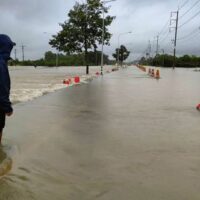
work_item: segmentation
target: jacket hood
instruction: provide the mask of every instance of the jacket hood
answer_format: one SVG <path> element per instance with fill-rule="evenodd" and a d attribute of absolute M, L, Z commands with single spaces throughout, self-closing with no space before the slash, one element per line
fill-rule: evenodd
<path fill-rule="evenodd" d="M 13 48 L 13 46 L 17 45 L 13 42 L 12 41 L 9 36 L 2 34 L 0 34 L 0 57 L 6 60 L 9 60 L 10 58 L 10 54 Z"/>

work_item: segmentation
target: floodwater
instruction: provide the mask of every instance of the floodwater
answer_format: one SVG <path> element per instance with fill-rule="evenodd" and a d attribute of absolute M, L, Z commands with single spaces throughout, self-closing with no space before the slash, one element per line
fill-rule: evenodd
<path fill-rule="evenodd" d="M 140 200 L 199 200 L 200 176 L 200 112 L 195 109 L 196 105 L 200 102 L 200 73 L 189 69 L 161 69 L 161 80 L 155 80 L 135 67 L 125 69 L 105 75 L 94 80 L 90 83 L 63 89 L 36 99 L 30 102 L 15 104 L 15 115 L 8 120 L 3 142 L 12 159 L 12 169 L 10 173 L 0 179 L 0 199 L 13 200 L 17 199 L 24 200 L 34 199 L 43 200 L 91 200 L 95 199 L 106 200 L 131 200 L 135 199 Z"/>
<path fill-rule="evenodd" d="M 15 103 L 24 102 L 28 101 L 43 95 L 66 87 L 63 83 L 63 79 L 71 78 L 75 76 L 80 76 L 81 82 L 83 82 L 89 78 L 92 78 L 96 72 L 100 72 L 100 67 L 94 66 L 90 66 L 90 75 L 85 75 L 86 71 L 86 67 L 57 67 L 59 68 L 53 67 L 39 67 L 35 68 L 32 66 L 13 66 L 9 68 L 12 81 L 11 94 L 11 100 L 15 105 Z M 104 71 L 110 71 L 114 66 L 104 66 Z"/>

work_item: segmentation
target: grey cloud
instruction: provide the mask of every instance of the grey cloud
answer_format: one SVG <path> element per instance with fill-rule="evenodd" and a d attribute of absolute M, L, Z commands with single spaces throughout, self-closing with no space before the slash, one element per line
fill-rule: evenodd
<path fill-rule="evenodd" d="M 6 15 L 10 15 L 15 17 L 16 21 L 26 22 L 31 24 L 32 23 L 38 23 L 38 25 L 41 25 L 41 23 L 51 23 L 51 21 L 56 21 L 58 17 L 59 18 L 65 14 L 64 11 L 67 12 L 67 7 L 71 7 L 71 4 L 67 3 L 67 1 L 65 0 L 54 1 L 42 0 L 33 0 L 35 1 L 29 0 L 18 0 L 13 3 L 13 0 L 5 0 L 1 1 L 1 5 L 0 9 L 1 13 L 5 13 Z M 62 8 L 66 7 L 65 8 L 65 9 Z"/>
<path fill-rule="evenodd" d="M 15 40 L 18 45 L 18 56 L 21 57 L 20 52 L 20 48 L 21 44 L 26 45 L 26 58 L 33 59 L 42 57 L 45 51 L 51 49 L 48 42 L 52 34 L 54 34 L 60 30 L 59 23 L 66 21 L 68 12 L 73 6 L 76 0 L 14 0 L 0 0 L 1 4 L 0 8 L 1 18 L 0 22 L 1 32 L 10 35 Z M 142 53 L 148 45 L 148 41 L 151 40 L 152 48 L 153 53 L 155 50 L 155 37 L 166 23 L 170 16 L 170 12 L 177 10 L 178 1 L 172 0 L 118 0 L 108 4 L 111 8 L 109 14 L 117 17 L 109 29 L 113 36 L 111 40 L 111 46 L 105 46 L 105 52 L 111 56 L 117 46 L 118 46 L 119 34 L 128 31 L 134 32 L 120 37 L 120 44 L 125 44 L 132 53 L 130 59 L 134 58 Z M 178 41 L 178 45 L 177 49 L 179 54 L 189 53 L 198 54 L 198 48 L 191 43 L 197 44 L 196 40 L 199 39 L 198 34 L 197 37 L 189 40 Z M 200 14 L 180 29 L 178 33 L 178 37 L 183 37 L 191 32 L 199 26 Z M 167 34 L 160 35 L 160 48 L 165 48 L 166 52 L 171 52 L 172 48 L 171 40 L 174 36 L 173 32 L 163 41 L 162 41 Z M 193 9 L 180 19 L 179 24 L 182 24 L 192 17 L 200 8 L 200 3 L 193 8 Z M 186 12 L 197 0 L 190 0 L 180 11 L 180 16 Z M 165 28 L 164 32 L 169 31 L 169 23 Z M 182 5 L 186 0 L 179 0 L 179 4 Z M 42 33 L 47 31 L 47 34 Z M 80 3 L 83 0 L 79 0 Z"/>

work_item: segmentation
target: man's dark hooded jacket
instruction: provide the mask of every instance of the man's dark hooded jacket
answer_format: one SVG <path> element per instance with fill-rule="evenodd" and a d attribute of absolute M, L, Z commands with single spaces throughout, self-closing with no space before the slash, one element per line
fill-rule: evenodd
<path fill-rule="evenodd" d="M 6 113 L 9 113 L 13 111 L 9 97 L 10 93 L 10 77 L 9 75 L 7 63 L 10 58 L 10 54 L 14 45 L 15 45 L 7 35 L 1 34 L 0 35 L 0 109 Z"/>

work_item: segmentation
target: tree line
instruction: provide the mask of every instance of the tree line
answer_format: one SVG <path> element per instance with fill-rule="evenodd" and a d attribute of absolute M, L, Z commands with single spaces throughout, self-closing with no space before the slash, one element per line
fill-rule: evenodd
<path fill-rule="evenodd" d="M 24 66 L 47 66 L 52 67 L 57 65 L 60 66 L 85 66 L 86 64 L 85 55 L 83 51 L 83 53 L 75 54 L 67 55 L 69 54 L 58 53 L 54 53 L 51 51 L 46 51 L 43 58 L 36 60 L 27 60 L 23 61 L 15 60 L 10 60 L 9 65 L 13 66 L 17 65 Z M 130 52 L 128 51 L 124 45 L 121 45 L 119 49 L 117 48 L 113 54 L 113 56 L 114 60 L 109 59 L 109 55 L 103 54 L 104 64 L 107 65 L 113 65 L 117 63 L 118 62 L 122 65 L 124 60 L 125 61 L 128 57 Z M 97 66 L 101 65 L 101 51 L 89 51 L 87 57 L 87 61 L 88 65 L 93 66 Z"/>
<path fill-rule="evenodd" d="M 10 61 L 9 65 L 14 66 L 14 65 L 27 66 L 44 66 L 53 67 L 57 65 L 58 66 L 83 66 L 86 64 L 85 61 L 85 57 L 84 53 L 74 54 L 68 55 L 61 53 L 54 53 L 51 51 L 47 51 L 49 52 L 45 52 L 44 58 L 39 59 L 35 60 L 24 60 L 26 61 L 12 60 Z M 92 52 L 89 51 L 88 54 L 88 64 L 92 66 L 96 66 L 100 65 L 101 61 L 101 53 L 100 51 Z M 116 62 L 114 60 L 110 60 L 108 55 L 105 54 L 103 55 L 104 59 L 104 64 L 109 65 L 113 64 Z"/>
<path fill-rule="evenodd" d="M 173 67 L 173 61 L 174 57 L 171 55 L 166 54 L 162 55 L 159 54 L 152 58 L 152 57 L 147 58 L 143 57 L 139 60 L 139 64 L 146 65 L 154 66 L 169 67 Z M 176 57 L 175 67 L 190 68 L 200 67 L 200 57 L 193 55 L 182 55 L 184 56 Z"/>

